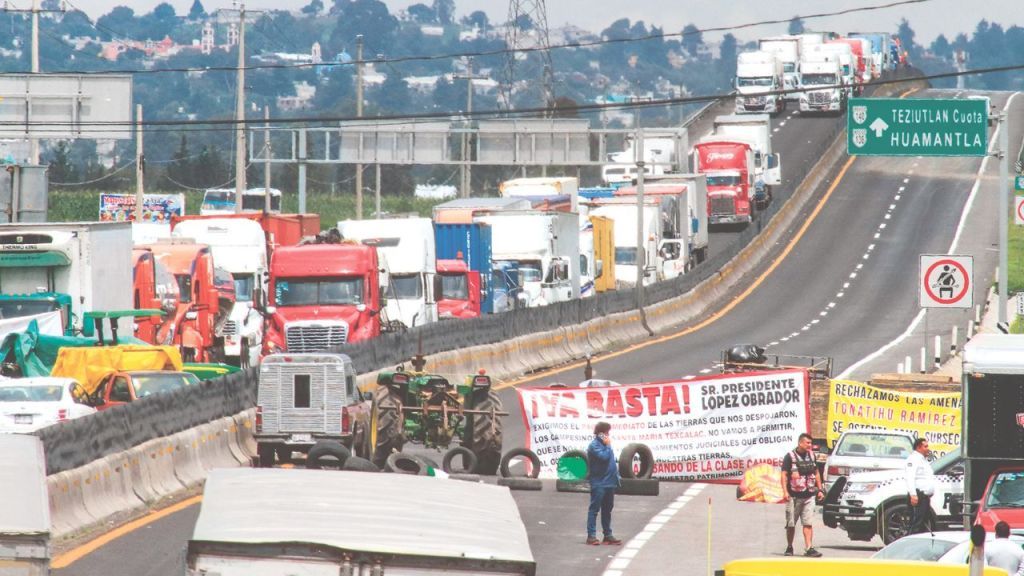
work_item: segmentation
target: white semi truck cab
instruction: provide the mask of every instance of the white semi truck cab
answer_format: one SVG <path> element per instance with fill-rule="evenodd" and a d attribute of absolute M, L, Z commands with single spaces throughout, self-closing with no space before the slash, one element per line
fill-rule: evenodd
<path fill-rule="evenodd" d="M 782 64 L 775 53 L 758 51 L 741 53 L 737 58 L 737 68 L 735 84 L 738 93 L 736 99 L 735 113 L 760 113 L 777 114 L 785 108 L 785 100 L 781 94 L 770 94 L 773 92 L 782 90 L 784 85 Z"/>
<path fill-rule="evenodd" d="M 828 112 L 839 113 L 845 110 L 846 104 L 846 93 L 841 87 L 843 83 L 842 70 L 837 56 L 829 56 L 823 53 L 813 53 L 808 55 L 811 59 L 800 62 L 800 87 L 805 90 L 799 96 L 800 113 L 819 112 Z"/>

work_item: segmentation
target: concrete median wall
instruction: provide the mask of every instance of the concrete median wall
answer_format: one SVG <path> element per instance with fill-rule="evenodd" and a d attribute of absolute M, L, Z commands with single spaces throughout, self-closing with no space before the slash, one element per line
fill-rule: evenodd
<path fill-rule="evenodd" d="M 47 478 L 52 522 L 52 535 L 59 539 L 73 537 L 91 529 L 114 524 L 164 503 L 168 498 L 200 485 L 212 468 L 244 466 L 255 453 L 252 431 L 254 410 L 248 410 L 230 417 L 223 418 L 165 437 L 152 440 L 123 452 L 110 455 L 77 468 L 51 475 Z"/>

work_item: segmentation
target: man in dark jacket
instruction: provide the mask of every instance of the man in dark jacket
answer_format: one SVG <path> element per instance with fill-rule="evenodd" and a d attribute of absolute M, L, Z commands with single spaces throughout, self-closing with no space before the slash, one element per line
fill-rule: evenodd
<path fill-rule="evenodd" d="M 606 544 L 611 545 L 621 544 L 621 540 L 616 539 L 613 535 L 611 524 L 611 514 L 614 504 L 615 493 L 620 484 L 617 462 L 611 447 L 611 441 L 609 435 L 611 425 L 606 422 L 599 422 L 594 429 L 595 437 L 587 449 L 590 490 L 590 503 L 588 511 L 587 532 L 587 544 L 594 545 Z M 596 537 L 596 520 L 600 511 L 603 534 L 603 542 Z"/>

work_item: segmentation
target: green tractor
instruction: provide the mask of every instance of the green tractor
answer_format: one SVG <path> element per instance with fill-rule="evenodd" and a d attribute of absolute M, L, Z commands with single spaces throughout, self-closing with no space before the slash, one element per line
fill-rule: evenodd
<path fill-rule="evenodd" d="M 382 467 L 388 456 L 394 451 L 401 451 L 405 442 L 419 443 L 428 448 L 447 449 L 457 437 L 462 446 L 473 452 L 477 461 L 474 473 L 494 475 L 500 463 L 502 442 L 502 423 L 500 417 L 509 415 L 502 410 L 502 403 L 492 388 L 490 377 L 482 373 L 466 377 L 464 384 L 454 385 L 442 376 L 422 372 L 425 361 L 418 357 L 413 361 L 414 371 L 407 371 L 401 366 L 396 370 L 379 373 L 376 388 L 373 395 L 369 433 L 365 439 L 365 453 L 371 454 L 374 463 Z"/>

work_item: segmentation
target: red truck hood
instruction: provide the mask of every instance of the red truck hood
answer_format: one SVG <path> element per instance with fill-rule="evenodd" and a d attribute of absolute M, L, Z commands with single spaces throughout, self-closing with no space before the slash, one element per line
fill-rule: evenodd
<path fill-rule="evenodd" d="M 732 196 L 743 195 L 742 188 L 734 186 L 708 186 L 708 196 Z"/>
<path fill-rule="evenodd" d="M 282 328 L 288 323 L 300 321 L 346 321 L 351 328 L 355 328 L 361 313 L 353 306 L 299 306 L 295 307 L 278 307 L 273 317 L 278 326 Z"/>
<path fill-rule="evenodd" d="M 1011 529 L 1024 529 L 1024 509 L 1018 508 L 990 508 L 984 507 L 979 513 L 976 522 L 984 526 L 987 532 L 993 532 L 997 523 L 1001 521 L 1007 522 Z"/>
<path fill-rule="evenodd" d="M 479 313 L 471 308 L 469 300 L 442 299 L 437 301 L 438 313 L 439 318 L 457 318 L 457 319 L 478 317 Z"/>

